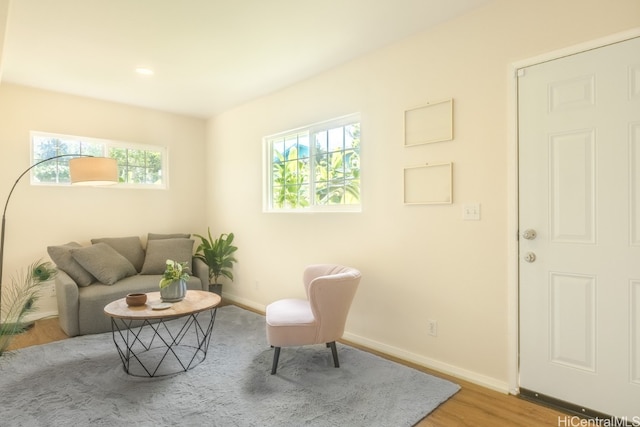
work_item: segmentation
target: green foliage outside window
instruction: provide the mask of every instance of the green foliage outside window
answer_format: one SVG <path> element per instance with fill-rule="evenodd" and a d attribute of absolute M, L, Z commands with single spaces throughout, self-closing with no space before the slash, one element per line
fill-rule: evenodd
<path fill-rule="evenodd" d="M 302 132 L 277 138 L 271 140 L 271 203 L 274 208 L 283 209 L 295 209 L 306 208 L 312 205 L 317 206 L 356 205 L 360 204 L 360 123 L 355 123 L 343 126 L 338 126 L 313 132 Z"/>
<path fill-rule="evenodd" d="M 298 158 L 298 148 L 293 146 L 286 154 L 278 151 L 273 153 L 277 159 L 273 163 L 272 173 L 273 181 L 273 204 L 280 208 L 285 208 L 307 207 L 309 204 L 309 158 L 303 159 Z"/>
<path fill-rule="evenodd" d="M 343 146 L 332 150 L 330 137 L 326 148 L 322 142 L 316 144 L 316 153 L 315 188 L 316 204 L 326 205 L 345 204 L 360 204 L 360 127 L 359 123 L 349 126 L 345 126 L 343 132 Z M 340 141 L 341 136 L 337 135 L 333 138 Z"/>
<path fill-rule="evenodd" d="M 124 182 L 138 184 L 161 184 L 162 178 L 162 153 L 153 151 L 123 148 L 110 148 L 108 156 L 117 160 L 119 172 L 119 181 Z"/>

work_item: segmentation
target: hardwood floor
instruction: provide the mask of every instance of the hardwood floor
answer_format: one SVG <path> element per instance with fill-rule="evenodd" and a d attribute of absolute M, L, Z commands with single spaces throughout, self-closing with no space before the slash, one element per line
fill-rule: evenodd
<path fill-rule="evenodd" d="M 67 339 L 68 337 L 59 326 L 58 319 L 57 317 L 53 317 L 36 321 L 32 327 L 25 332 L 19 335 L 16 335 L 11 341 L 8 347 L 9 352 L 11 350 L 28 347 L 35 345 L 44 344 L 51 342 Z"/>
<path fill-rule="evenodd" d="M 552 409 L 532 403 L 511 395 L 504 394 L 406 362 L 372 351 L 373 353 L 432 375 L 444 378 L 461 385 L 461 390 L 427 417 L 418 423 L 416 427 L 485 426 L 497 427 L 504 426 L 515 426 L 528 427 L 571 425 L 570 416 Z M 68 338 L 59 327 L 57 318 L 49 318 L 36 321 L 33 327 L 26 332 L 15 337 L 10 344 L 9 349 L 17 349 L 60 340 Z M 355 347 L 359 346 L 349 343 Z"/>

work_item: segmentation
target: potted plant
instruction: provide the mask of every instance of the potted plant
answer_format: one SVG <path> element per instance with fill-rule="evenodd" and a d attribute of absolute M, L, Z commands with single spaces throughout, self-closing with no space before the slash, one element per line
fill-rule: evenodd
<path fill-rule="evenodd" d="M 19 274 L 17 278 L 12 277 L 12 287 L 4 289 L 8 297 L 2 301 L 5 310 L 2 310 L 2 319 L 0 319 L 0 355 L 1 357 L 8 347 L 13 336 L 24 331 L 28 324 L 24 322 L 24 317 L 35 309 L 35 304 L 40 295 L 42 284 L 54 278 L 57 273 L 57 269 L 49 262 L 42 262 L 40 259 L 32 264 L 24 271 Z"/>
<path fill-rule="evenodd" d="M 168 259 L 166 261 L 166 267 L 162 277 L 159 283 L 161 298 L 163 302 L 178 302 L 185 298 L 187 287 L 187 282 L 190 276 L 188 272 L 187 262 L 179 262 Z"/>
<path fill-rule="evenodd" d="M 223 276 L 233 281 L 233 275 L 232 271 L 233 265 L 237 261 L 234 255 L 238 248 L 232 244 L 234 239 L 234 233 L 222 234 L 216 239 L 213 239 L 209 228 L 208 231 L 208 237 L 196 234 L 193 235 L 200 238 L 201 242 L 196 251 L 195 257 L 200 259 L 209 267 L 209 274 L 210 290 L 221 295 L 222 284 L 218 281 Z"/>

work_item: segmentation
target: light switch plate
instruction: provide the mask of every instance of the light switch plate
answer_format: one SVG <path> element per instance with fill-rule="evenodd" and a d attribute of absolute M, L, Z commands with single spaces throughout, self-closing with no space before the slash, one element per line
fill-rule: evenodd
<path fill-rule="evenodd" d="M 472 203 L 470 204 L 464 204 L 463 207 L 463 220 L 480 220 L 480 204 L 478 203 Z"/>

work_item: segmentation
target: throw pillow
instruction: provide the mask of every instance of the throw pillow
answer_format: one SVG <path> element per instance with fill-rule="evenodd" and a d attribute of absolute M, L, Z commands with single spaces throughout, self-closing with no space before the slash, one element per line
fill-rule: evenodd
<path fill-rule="evenodd" d="M 167 259 L 179 262 L 186 262 L 189 269 L 189 273 L 191 273 L 194 240 L 183 238 L 172 238 L 168 239 L 153 239 L 148 241 L 147 245 L 145 261 L 140 274 L 148 275 L 164 273 Z"/>
<path fill-rule="evenodd" d="M 72 257 L 103 284 L 112 285 L 123 278 L 135 275 L 137 272 L 134 266 L 127 259 L 106 243 L 98 243 L 91 246 L 71 250 Z"/>
<path fill-rule="evenodd" d="M 107 238 L 90 239 L 93 244 L 102 243 L 106 243 L 127 259 L 136 269 L 138 273 L 141 269 L 145 258 L 145 254 L 139 236 L 133 236 L 131 237 Z"/>
<path fill-rule="evenodd" d="M 182 233 L 167 234 L 155 233 L 148 233 L 148 240 L 173 239 L 171 238 L 184 238 L 188 239 L 191 235 L 187 233 L 188 234 Z"/>
<path fill-rule="evenodd" d="M 81 248 L 82 246 L 76 242 L 69 242 L 68 244 L 47 247 L 47 251 L 52 260 L 60 270 L 64 271 L 67 274 L 75 281 L 78 286 L 85 287 L 96 281 L 95 277 L 93 276 L 85 269 L 72 257 L 71 250 L 77 248 Z"/>

